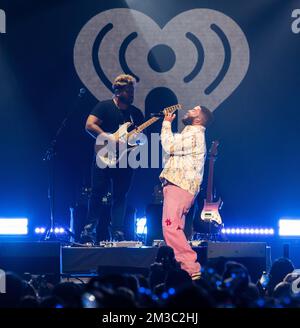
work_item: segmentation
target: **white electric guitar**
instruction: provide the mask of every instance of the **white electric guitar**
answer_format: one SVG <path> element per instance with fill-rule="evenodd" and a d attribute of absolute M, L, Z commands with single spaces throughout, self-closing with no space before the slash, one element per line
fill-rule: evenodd
<path fill-rule="evenodd" d="M 214 165 L 216 160 L 217 154 L 217 148 L 219 144 L 219 142 L 217 141 L 213 141 L 209 152 L 209 168 L 207 188 L 207 193 L 206 198 L 204 201 L 204 205 L 203 209 L 201 213 L 201 219 L 205 221 L 213 221 L 220 225 L 222 224 L 222 220 L 219 211 L 220 210 L 223 203 L 221 199 L 220 198 L 216 201 L 214 203 L 213 190 L 213 185 Z"/>
<path fill-rule="evenodd" d="M 134 123 L 128 122 L 122 124 L 118 130 L 111 135 L 112 138 L 117 141 L 119 140 L 123 142 L 122 146 L 125 144 L 126 147 L 121 147 L 116 146 L 113 142 L 103 142 L 103 140 L 98 143 L 98 137 L 96 142 L 95 149 L 96 154 L 98 159 L 106 166 L 110 167 L 114 167 L 126 153 L 135 149 L 145 143 L 145 135 L 141 134 L 142 131 L 160 119 L 160 117 L 153 117 L 148 120 L 142 124 L 138 127 L 129 132 L 126 130 Z M 178 104 L 173 106 L 168 107 L 163 110 L 164 113 L 173 113 L 177 110 L 182 109 L 182 105 Z"/>

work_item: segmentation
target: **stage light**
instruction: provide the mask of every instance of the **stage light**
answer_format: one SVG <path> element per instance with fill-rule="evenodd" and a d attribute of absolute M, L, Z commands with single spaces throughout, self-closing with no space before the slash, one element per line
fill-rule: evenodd
<path fill-rule="evenodd" d="M 26 218 L 0 218 L 0 235 L 27 235 L 28 233 L 28 219 Z"/>
<path fill-rule="evenodd" d="M 41 227 L 36 227 L 34 230 L 36 234 L 41 234 L 45 233 L 45 228 Z"/>
<path fill-rule="evenodd" d="M 142 218 L 137 218 L 136 221 L 136 233 L 139 234 L 147 234 L 147 218 L 145 217 L 140 217 Z"/>
<path fill-rule="evenodd" d="M 280 219 L 279 222 L 279 236 L 300 236 L 300 219 Z"/>
<path fill-rule="evenodd" d="M 88 298 L 88 299 L 90 302 L 94 302 L 96 300 L 95 296 L 91 294 Z"/>
<path fill-rule="evenodd" d="M 62 227 L 56 227 L 55 229 L 54 227 L 54 231 L 51 227 L 50 232 L 53 232 L 53 230 L 55 234 L 63 234 L 65 233 L 65 229 Z M 36 234 L 44 234 L 46 232 L 46 228 L 44 227 L 36 227 L 34 231 L 35 231 Z"/>
<path fill-rule="evenodd" d="M 270 228 L 242 228 L 238 227 L 234 228 L 233 227 L 231 228 L 222 228 L 221 233 L 224 234 L 234 234 L 251 235 L 255 234 L 256 235 L 273 235 L 274 233 L 274 229 Z"/>

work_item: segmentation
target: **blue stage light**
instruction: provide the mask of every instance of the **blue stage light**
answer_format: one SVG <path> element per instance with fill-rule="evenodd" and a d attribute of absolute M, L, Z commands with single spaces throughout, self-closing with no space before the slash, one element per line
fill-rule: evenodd
<path fill-rule="evenodd" d="M 28 219 L 26 218 L 0 218 L 0 235 L 27 235 L 28 233 Z"/>
<path fill-rule="evenodd" d="M 284 218 L 283 218 L 279 220 L 279 236 L 300 236 L 300 219 Z"/>
<path fill-rule="evenodd" d="M 38 234 L 44 234 L 46 232 L 46 228 L 44 227 L 36 227 L 34 230 L 35 233 Z M 54 233 L 57 234 L 63 234 L 65 233 L 65 229 L 62 227 L 58 227 L 54 228 Z M 51 227 L 50 232 L 53 232 L 53 230 Z"/>
<path fill-rule="evenodd" d="M 222 234 L 226 234 L 243 235 L 274 235 L 274 229 L 272 228 L 251 228 L 234 227 L 230 228 L 223 228 L 221 231 Z"/>
<path fill-rule="evenodd" d="M 137 218 L 136 221 L 136 233 L 139 234 L 147 234 L 147 218 L 145 217 L 140 217 L 142 218 Z"/>

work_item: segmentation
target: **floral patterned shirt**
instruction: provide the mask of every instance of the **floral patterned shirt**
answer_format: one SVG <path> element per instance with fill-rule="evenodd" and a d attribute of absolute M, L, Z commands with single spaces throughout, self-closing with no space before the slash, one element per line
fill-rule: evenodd
<path fill-rule="evenodd" d="M 164 152 L 164 168 L 160 175 L 160 180 L 164 183 L 169 182 L 178 186 L 194 195 L 198 194 L 203 178 L 204 166 L 206 154 L 205 131 L 205 127 L 200 125 L 187 125 L 181 133 L 172 134 L 171 122 L 167 121 L 163 121 L 161 136 L 161 141 Z"/>

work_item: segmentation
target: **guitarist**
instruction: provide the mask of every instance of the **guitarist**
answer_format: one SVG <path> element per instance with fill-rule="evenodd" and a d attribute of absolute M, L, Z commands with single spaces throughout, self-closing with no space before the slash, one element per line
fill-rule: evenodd
<path fill-rule="evenodd" d="M 212 113 L 204 106 L 197 106 L 187 112 L 182 121 L 185 127 L 180 134 L 172 134 L 171 124 L 175 117 L 175 114 L 166 114 L 162 125 L 161 140 L 162 146 L 167 156 L 166 163 L 162 172 L 160 178 L 164 185 L 163 190 L 164 199 L 162 223 L 163 233 L 166 244 L 174 249 L 176 260 L 181 263 L 181 268 L 185 270 L 195 279 L 200 278 L 200 265 L 197 261 L 197 256 L 188 243 L 184 233 L 185 219 L 186 215 L 191 207 L 202 183 L 206 152 L 205 135 L 206 127 L 212 122 Z"/>
<path fill-rule="evenodd" d="M 95 241 L 95 229 L 101 216 L 101 200 L 107 193 L 112 182 L 112 193 L 111 224 L 111 238 L 116 241 L 124 240 L 124 219 L 126 204 L 126 196 L 132 180 L 133 172 L 133 168 L 112 168 L 108 167 L 104 168 L 99 168 L 96 163 L 95 157 L 92 166 L 92 188 L 89 201 L 87 222 L 81 235 L 82 242 Z M 136 81 L 131 75 L 122 74 L 115 78 L 112 86 L 114 95 L 112 99 L 99 102 L 89 115 L 86 122 L 86 130 L 90 135 L 96 139 L 99 134 L 106 138 L 118 143 L 118 141 L 112 140 L 109 136 L 110 133 L 114 133 L 118 129 L 120 125 L 126 122 L 131 122 L 133 127 L 141 125 L 144 121 L 144 117 L 141 111 L 132 104 L 134 100 L 134 93 Z"/>

